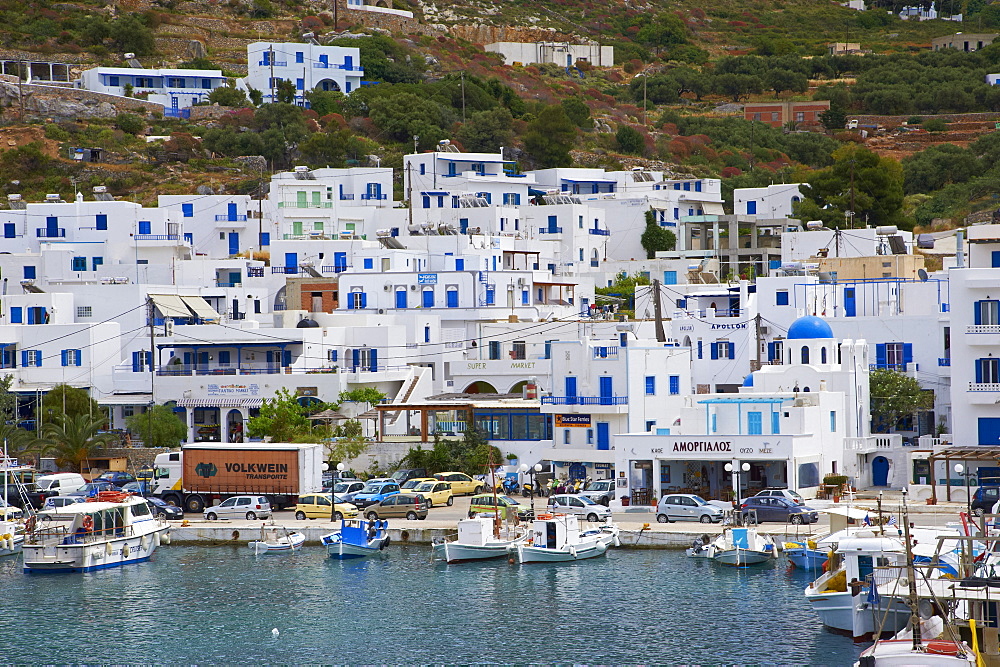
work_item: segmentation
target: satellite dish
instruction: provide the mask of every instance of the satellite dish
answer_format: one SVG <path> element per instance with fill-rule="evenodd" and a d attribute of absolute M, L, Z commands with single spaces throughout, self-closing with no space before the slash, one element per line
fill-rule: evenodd
<path fill-rule="evenodd" d="M 928 280 L 928 275 L 926 271 L 922 268 L 920 268 L 917 273 L 920 280 L 920 281 L 925 282 Z"/>
<path fill-rule="evenodd" d="M 917 612 L 920 618 L 924 620 L 931 618 L 934 614 L 934 605 L 929 599 L 921 599 L 917 605 Z"/>

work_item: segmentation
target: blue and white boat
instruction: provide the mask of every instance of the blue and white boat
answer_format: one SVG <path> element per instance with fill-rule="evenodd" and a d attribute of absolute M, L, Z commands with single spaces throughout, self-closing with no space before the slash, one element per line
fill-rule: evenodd
<path fill-rule="evenodd" d="M 790 562 L 799 568 L 811 571 L 818 571 L 822 569 L 823 565 L 829 558 L 831 552 L 842 538 L 849 537 L 852 531 L 851 524 L 853 520 L 857 526 L 853 528 L 855 532 L 868 526 L 860 523 L 871 515 L 868 511 L 852 507 L 832 507 L 818 511 L 829 514 L 831 532 L 823 538 L 814 540 L 808 539 L 788 541 L 784 543 L 783 549 Z"/>
<path fill-rule="evenodd" d="M 39 513 L 28 520 L 26 534 L 22 548 L 25 573 L 75 573 L 116 567 L 148 560 L 162 541 L 168 541 L 169 526 L 165 520 L 154 517 L 145 498 L 124 492 L 100 492 L 95 498 L 83 503 L 77 503 Z"/>
<path fill-rule="evenodd" d="M 327 548 L 329 556 L 338 559 L 349 559 L 366 557 L 381 554 L 390 542 L 388 531 L 388 522 L 384 520 L 373 520 L 359 519 L 355 520 L 343 519 L 340 530 L 321 537 L 321 541 Z"/>
<path fill-rule="evenodd" d="M 744 567 L 764 563 L 776 556 L 776 547 L 771 537 L 766 535 L 760 535 L 754 527 L 726 527 L 721 535 L 714 540 L 709 546 L 710 553 L 708 556 L 718 563 L 736 567 Z"/>

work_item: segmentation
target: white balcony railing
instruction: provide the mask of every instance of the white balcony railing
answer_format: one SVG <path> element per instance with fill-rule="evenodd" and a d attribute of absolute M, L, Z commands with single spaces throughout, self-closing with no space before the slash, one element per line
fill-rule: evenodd
<path fill-rule="evenodd" d="M 991 325 L 968 325 L 966 328 L 966 333 L 973 334 L 996 334 L 1000 333 L 1000 325 L 989 324 Z"/>
<path fill-rule="evenodd" d="M 969 382 L 968 387 L 968 391 L 973 392 L 1000 392 L 1000 383 L 983 383 Z"/>
<path fill-rule="evenodd" d="M 845 450 L 863 453 L 872 451 L 887 450 L 902 446 L 902 436 L 898 434 L 880 434 L 861 438 L 844 438 Z"/>

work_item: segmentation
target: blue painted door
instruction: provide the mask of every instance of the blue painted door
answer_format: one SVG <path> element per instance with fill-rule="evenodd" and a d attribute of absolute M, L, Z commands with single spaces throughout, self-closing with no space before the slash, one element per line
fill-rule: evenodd
<path fill-rule="evenodd" d="M 353 67 L 353 56 L 344 56 L 344 70 L 351 71 Z"/>
<path fill-rule="evenodd" d="M 237 203 L 229 203 L 227 206 L 227 216 L 229 221 L 237 221 L 238 212 Z"/>
<path fill-rule="evenodd" d="M 395 307 L 398 309 L 403 309 L 407 308 L 407 292 L 404 290 L 398 290 L 395 294 Z"/>
<path fill-rule="evenodd" d="M 855 288 L 844 288 L 844 300 L 845 316 L 850 317 L 855 317 L 856 313 Z"/>
<path fill-rule="evenodd" d="M 604 405 L 608 405 L 612 404 L 613 390 L 613 378 L 610 376 L 601 376 L 599 380 L 600 404 Z"/>
<path fill-rule="evenodd" d="M 1000 418 L 992 418 L 982 417 L 978 419 L 978 445 L 1000 445 Z"/>
<path fill-rule="evenodd" d="M 872 486 L 888 486 L 888 481 L 889 463 L 886 457 L 882 456 L 876 456 L 872 462 Z"/>
<path fill-rule="evenodd" d="M 574 376 L 567 376 L 565 379 L 565 389 L 566 403 L 569 405 L 576 405 L 577 389 L 577 378 Z"/>
<path fill-rule="evenodd" d="M 46 236 L 49 238 L 53 238 L 58 236 L 58 217 L 46 217 Z"/>
<path fill-rule="evenodd" d="M 347 269 L 347 252 L 334 252 L 334 268 L 335 272 L 341 272 Z"/>
<path fill-rule="evenodd" d="M 610 426 L 608 422 L 597 422 L 597 450 L 610 450 Z"/>
<path fill-rule="evenodd" d="M 229 254 L 232 255 L 236 255 L 240 252 L 239 247 L 239 232 L 231 232 L 228 234 Z"/>
<path fill-rule="evenodd" d="M 285 263 L 286 273 L 290 273 L 293 274 L 297 273 L 297 253 L 285 253 Z"/>

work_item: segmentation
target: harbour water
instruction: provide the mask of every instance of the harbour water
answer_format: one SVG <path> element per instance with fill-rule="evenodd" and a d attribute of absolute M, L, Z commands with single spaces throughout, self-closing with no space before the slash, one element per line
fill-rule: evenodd
<path fill-rule="evenodd" d="M 387 558 L 344 562 L 328 559 L 321 548 L 310 547 L 294 555 L 253 557 L 246 548 L 172 546 L 160 548 L 149 563 L 79 575 L 25 576 L 17 558 L 0 560 L 0 609 L 3 627 L 0 662 L 39 663 L 316 663 L 413 664 L 478 662 L 608 664 L 630 663 L 850 665 L 862 650 L 849 639 L 824 631 L 801 594 L 810 575 L 786 569 L 784 560 L 759 570 L 740 571 L 686 558 L 682 551 L 611 550 L 607 557 L 566 565 L 513 565 L 503 561 L 457 565 L 431 564 L 427 546 L 392 546 Z"/>

